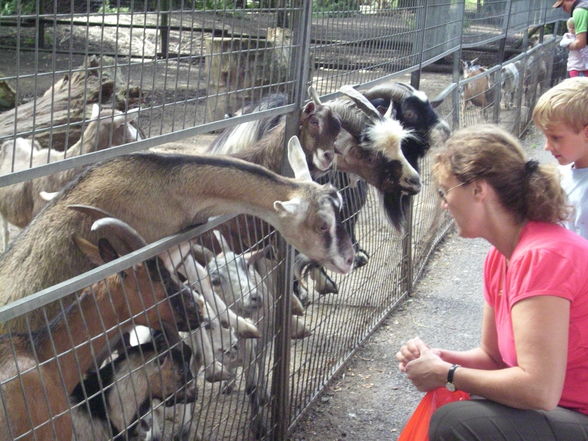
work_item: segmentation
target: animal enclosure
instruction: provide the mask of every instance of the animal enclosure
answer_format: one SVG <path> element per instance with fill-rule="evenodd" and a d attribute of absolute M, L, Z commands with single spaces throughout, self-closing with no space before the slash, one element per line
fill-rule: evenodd
<path fill-rule="evenodd" d="M 33 439 L 37 436 L 77 439 L 147 438 L 193 440 L 287 440 L 288 432 L 363 341 L 412 291 L 432 251 L 451 225 L 440 207 L 430 168 L 437 143 L 429 125 L 418 134 L 421 145 L 412 165 L 421 175 L 413 195 L 377 184 L 376 166 L 345 175 L 346 159 L 322 138 L 305 159 L 313 166 L 305 172 L 288 157 L 286 143 L 295 134 L 308 149 L 304 136 L 329 124 L 341 128 L 319 109 L 344 99 L 347 84 L 366 94 L 392 82 L 408 84 L 441 101 L 434 112 L 453 129 L 485 121 L 500 123 L 519 136 L 528 127 L 534 103 L 542 92 L 565 76 L 565 58 L 558 46 L 564 15 L 546 0 L 465 1 L 411 0 L 390 2 L 348 1 L 245 1 L 131 0 L 75 2 L 47 0 L 38 2 L 6 2 L 0 19 L 0 46 L 5 62 L 0 69 L 0 211 L 4 220 L 4 253 L 0 258 L 0 291 L 5 290 L 0 309 L 4 371 L 0 377 L 2 439 Z M 231 129 L 255 145 L 258 121 L 281 130 L 281 169 L 274 174 L 234 160 L 203 155 L 217 138 Z M 109 228 L 119 229 L 122 220 L 149 244 L 131 247 Z M 371 121 L 381 119 L 393 100 L 373 95 Z M 316 207 L 305 219 L 324 214 L 313 226 L 300 221 L 298 199 Z M 341 190 L 342 208 L 333 189 L 305 181 L 306 173 Z M 298 265 L 301 259 L 287 241 L 324 267 Z M 405 112 L 395 112 L 401 126 L 418 131 Z M 411 88 L 401 88 L 399 101 L 422 96 Z M 147 313 L 124 304 L 122 297 L 142 302 Z M 289 218 L 279 223 L 273 212 L 276 203 Z M 391 226 L 390 206 L 394 208 L 400 228 Z M 356 267 L 347 274 L 351 256 L 352 241 Z M 470 77 L 461 71 L 464 64 L 477 70 Z M 74 373 L 76 381 L 62 379 L 62 372 Z M 10 404 L 24 397 L 21 407 Z"/>

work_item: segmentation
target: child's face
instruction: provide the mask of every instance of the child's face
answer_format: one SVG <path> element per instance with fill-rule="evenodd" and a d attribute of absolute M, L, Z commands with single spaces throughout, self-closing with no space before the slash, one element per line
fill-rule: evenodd
<path fill-rule="evenodd" d="M 566 165 L 572 163 L 578 168 L 584 168 L 588 167 L 588 126 L 578 132 L 565 124 L 559 124 L 556 126 L 542 131 L 546 137 L 545 149 L 553 155 L 560 165 Z"/>

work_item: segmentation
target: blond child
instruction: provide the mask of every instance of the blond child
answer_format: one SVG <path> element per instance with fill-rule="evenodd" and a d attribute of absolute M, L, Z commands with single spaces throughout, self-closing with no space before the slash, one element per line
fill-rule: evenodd
<path fill-rule="evenodd" d="M 568 49 L 567 68 L 568 76 L 571 78 L 579 76 L 588 76 L 588 46 L 578 50 Z M 568 47 L 576 40 L 574 18 L 569 18 L 567 21 L 567 28 L 568 32 L 563 36 L 559 46 Z"/>
<path fill-rule="evenodd" d="M 588 113 L 586 109 L 588 102 L 588 77 L 568 78 L 543 94 L 539 99 L 533 112 L 533 120 L 546 137 L 545 149 L 551 153 L 561 166 L 562 179 L 561 183 L 574 210 L 572 217 L 566 223 L 566 227 L 588 239 Z"/>

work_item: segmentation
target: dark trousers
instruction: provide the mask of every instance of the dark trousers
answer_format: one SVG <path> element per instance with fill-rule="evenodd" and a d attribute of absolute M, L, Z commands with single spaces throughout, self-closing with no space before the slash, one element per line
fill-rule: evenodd
<path fill-rule="evenodd" d="M 430 441 L 588 441 L 588 415 L 560 407 L 550 411 L 521 410 L 502 405 L 495 402 L 483 399 L 474 399 L 467 401 L 459 401 L 446 404 L 435 412 L 431 420 L 429 435 Z"/>

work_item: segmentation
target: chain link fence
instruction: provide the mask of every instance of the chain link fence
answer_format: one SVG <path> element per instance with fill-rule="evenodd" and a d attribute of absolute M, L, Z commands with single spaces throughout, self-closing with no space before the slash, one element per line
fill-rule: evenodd
<path fill-rule="evenodd" d="M 203 156 L 222 133 L 239 125 L 241 138 L 253 135 L 256 120 L 281 125 L 283 135 L 273 143 L 285 170 L 285 143 L 308 115 L 307 88 L 311 84 L 324 104 L 339 98 L 341 86 L 352 85 L 363 91 L 393 81 L 409 84 L 443 101 L 435 110 L 453 129 L 482 122 L 497 122 L 520 136 L 529 125 L 533 106 L 542 92 L 565 77 L 566 53 L 557 45 L 565 16 L 547 0 L 462 1 L 448 0 L 300 0 L 131 0 L 73 1 L 1 2 L 0 47 L 5 61 L 0 70 L 0 200 L 5 251 L 0 258 L 0 320 L 2 324 L 0 390 L 2 439 L 53 439 L 286 440 L 288 432 L 357 348 L 412 290 L 431 252 L 451 225 L 441 209 L 430 169 L 435 147 L 419 161 L 421 189 L 408 208 L 401 232 L 389 226 L 380 196 L 371 185 L 336 171 L 326 176 L 344 195 L 343 224 L 364 261 L 349 274 L 297 266 L 298 257 L 275 230 L 251 213 L 267 220 L 280 180 L 270 186 L 258 172 Z M 128 154 L 153 151 L 152 161 Z M 126 221 L 136 232 L 111 219 L 94 221 L 106 217 Z M 254 107 L 268 97 L 274 97 L 271 105 Z M 248 216 L 215 215 L 246 212 Z"/>

